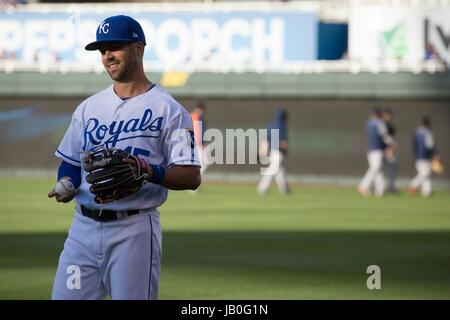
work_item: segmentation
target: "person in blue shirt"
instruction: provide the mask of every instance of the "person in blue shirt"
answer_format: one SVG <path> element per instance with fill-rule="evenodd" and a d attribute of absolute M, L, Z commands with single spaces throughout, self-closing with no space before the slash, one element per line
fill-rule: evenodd
<path fill-rule="evenodd" d="M 268 130 L 267 137 L 267 146 L 269 149 L 269 165 L 267 169 L 267 174 L 262 175 L 262 177 L 257 187 L 258 193 L 262 195 L 267 193 L 274 178 L 280 193 L 287 194 L 290 192 L 287 182 L 285 169 L 283 163 L 288 151 L 288 146 L 287 123 L 288 114 L 284 109 L 279 109 L 276 113 L 275 118 L 269 125 L 267 129 Z M 274 145 L 271 144 L 272 138 L 272 130 L 278 130 L 278 145 L 274 144 Z"/>
<path fill-rule="evenodd" d="M 418 188 L 421 188 L 421 194 L 425 197 L 429 197 L 432 191 L 431 176 L 432 175 L 431 164 L 434 157 L 438 158 L 437 151 L 433 135 L 431 129 L 431 119 L 427 116 L 422 116 L 420 125 L 416 129 L 413 136 L 414 146 L 414 151 L 416 160 L 415 167 L 416 165 L 417 174 L 413 180 L 412 179 L 409 185 L 409 192 L 415 195 Z"/>
<path fill-rule="evenodd" d="M 372 187 L 373 187 L 375 196 L 380 197 L 384 195 L 385 184 L 383 172 L 383 161 L 384 153 L 386 148 L 392 146 L 393 142 L 392 137 L 388 134 L 388 130 L 385 123 L 382 119 L 382 111 L 378 108 L 374 108 L 366 126 L 366 131 L 368 142 L 367 158 L 369 167 L 358 187 L 358 192 L 364 196 L 370 196 Z"/>
<path fill-rule="evenodd" d="M 389 109 L 384 109 L 382 113 L 382 118 L 386 125 L 389 136 L 393 139 L 393 144 L 385 149 L 385 161 L 388 180 L 387 187 L 387 192 L 395 194 L 399 192 L 396 185 L 396 181 L 398 170 L 398 158 L 397 156 L 399 148 L 399 144 L 396 138 L 396 129 L 393 122 L 393 112 Z"/>

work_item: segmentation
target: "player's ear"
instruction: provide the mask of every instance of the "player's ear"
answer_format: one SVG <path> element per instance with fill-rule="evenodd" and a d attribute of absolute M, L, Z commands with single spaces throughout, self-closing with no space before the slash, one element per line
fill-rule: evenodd
<path fill-rule="evenodd" d="M 139 56 L 143 58 L 145 47 L 145 45 L 141 42 L 137 42 L 136 47 L 137 51 L 139 55 Z"/>

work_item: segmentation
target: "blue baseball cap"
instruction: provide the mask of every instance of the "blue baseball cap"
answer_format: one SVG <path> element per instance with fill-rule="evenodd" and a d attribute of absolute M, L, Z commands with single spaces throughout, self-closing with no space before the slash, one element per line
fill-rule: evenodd
<path fill-rule="evenodd" d="M 122 41 L 129 42 L 142 42 L 146 44 L 145 36 L 142 28 L 138 22 L 129 16 L 121 15 L 116 16 L 112 16 L 107 18 L 101 22 L 97 29 L 96 36 L 96 41 L 89 44 L 85 46 L 85 49 L 91 51 L 98 50 L 101 43 Z"/>

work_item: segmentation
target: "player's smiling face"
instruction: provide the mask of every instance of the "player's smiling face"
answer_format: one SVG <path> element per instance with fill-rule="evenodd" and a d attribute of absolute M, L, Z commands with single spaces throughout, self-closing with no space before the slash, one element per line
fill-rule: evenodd
<path fill-rule="evenodd" d="M 118 42 L 112 42 L 110 43 L 105 43 L 100 46 L 99 50 L 101 54 L 103 64 L 108 73 L 113 80 L 119 82 L 126 82 L 130 80 L 139 63 L 140 55 L 138 48 L 137 50 L 138 43 Z"/>

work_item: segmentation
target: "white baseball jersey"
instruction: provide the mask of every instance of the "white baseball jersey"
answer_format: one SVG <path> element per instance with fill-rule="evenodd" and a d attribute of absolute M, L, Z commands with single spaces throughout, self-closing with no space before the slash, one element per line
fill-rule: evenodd
<path fill-rule="evenodd" d="M 73 115 L 71 123 L 55 154 L 59 158 L 75 166 L 81 166 L 82 182 L 77 193 L 76 202 L 92 209 L 100 209 L 100 205 L 95 202 L 85 178 L 87 174 L 83 169 L 82 162 L 86 151 L 101 147 L 122 149 L 136 156 L 145 159 L 147 163 L 169 167 L 176 165 L 187 165 L 200 166 L 194 139 L 192 123 L 190 115 L 175 99 L 163 89 L 156 85 L 143 94 L 127 99 L 123 99 L 117 96 L 112 85 L 104 90 L 88 98 L 79 105 Z M 115 202 L 103 205 L 102 209 L 117 210 L 124 210 L 156 208 L 165 202 L 168 192 L 163 186 L 147 182 L 144 187 L 135 194 Z"/>

